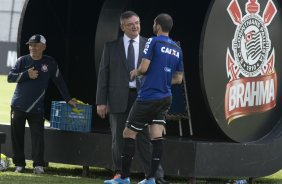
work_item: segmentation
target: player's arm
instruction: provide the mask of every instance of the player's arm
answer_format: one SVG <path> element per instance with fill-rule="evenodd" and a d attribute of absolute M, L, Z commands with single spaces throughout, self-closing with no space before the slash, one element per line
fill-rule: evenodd
<path fill-rule="evenodd" d="M 181 84 L 183 79 L 183 72 L 177 71 L 173 74 L 172 78 L 172 82 L 170 83 L 175 84 Z"/>
<path fill-rule="evenodd" d="M 23 71 L 23 66 L 21 65 L 24 65 L 23 57 L 20 57 L 17 61 L 14 67 L 10 70 L 8 75 L 7 80 L 10 83 L 18 83 L 23 82 L 30 79 L 29 72 L 29 70 L 33 70 L 33 68 L 28 69 L 24 69 Z"/>
<path fill-rule="evenodd" d="M 142 75 L 146 73 L 149 67 L 151 61 L 147 59 L 143 58 L 140 65 L 139 65 L 138 69 L 133 70 L 130 72 L 131 78 L 132 79 L 133 79 L 137 76 L 138 76 Z"/>
<path fill-rule="evenodd" d="M 55 60 L 51 60 L 49 67 L 51 72 L 51 76 L 52 80 L 59 91 L 66 102 L 72 105 L 73 105 L 72 99 L 69 92 L 68 88 L 63 77 Z"/>

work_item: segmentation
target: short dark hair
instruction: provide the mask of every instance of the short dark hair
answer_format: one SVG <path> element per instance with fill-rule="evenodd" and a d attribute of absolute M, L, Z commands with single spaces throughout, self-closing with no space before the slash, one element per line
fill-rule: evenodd
<path fill-rule="evenodd" d="M 133 16 L 135 16 L 139 18 L 138 14 L 133 11 L 127 11 L 123 12 L 120 16 L 120 23 L 122 24 L 124 20 L 129 18 Z"/>
<path fill-rule="evenodd" d="M 156 25 L 160 25 L 162 29 L 163 32 L 170 32 L 173 26 L 173 20 L 171 16 L 170 15 L 165 13 L 162 13 L 158 15 L 155 19 L 155 21 Z"/>

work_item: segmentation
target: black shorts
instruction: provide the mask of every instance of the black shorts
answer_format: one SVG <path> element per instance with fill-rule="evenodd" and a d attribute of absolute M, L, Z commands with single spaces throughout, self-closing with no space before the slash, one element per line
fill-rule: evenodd
<path fill-rule="evenodd" d="M 154 124 L 161 124 L 165 125 L 166 123 L 165 119 L 165 115 L 168 111 L 170 107 L 172 101 L 172 97 L 171 96 L 156 100 L 140 101 L 135 101 L 130 111 L 129 115 L 127 119 L 127 128 L 128 128 L 134 131 L 139 132 L 149 125 Z"/>

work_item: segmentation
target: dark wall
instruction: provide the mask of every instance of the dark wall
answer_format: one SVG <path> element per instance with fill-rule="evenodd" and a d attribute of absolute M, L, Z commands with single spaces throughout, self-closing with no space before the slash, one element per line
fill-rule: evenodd
<path fill-rule="evenodd" d="M 193 129 L 195 138 L 214 139 L 223 139 L 224 137 L 217 127 L 212 117 L 208 114 L 202 94 L 199 67 L 199 51 L 202 29 L 207 10 L 210 3 L 209 1 L 194 1 L 188 7 L 184 1 L 175 2 L 158 0 L 154 1 L 147 0 L 143 1 L 111 0 L 85 1 L 82 2 L 75 0 L 71 1 L 65 0 L 60 1 L 50 0 L 28 0 L 22 15 L 22 20 L 19 27 L 19 51 L 20 55 L 28 53 L 25 43 L 32 34 L 39 33 L 47 37 L 47 48 L 46 53 L 54 57 L 57 61 L 59 65 L 71 92 L 72 96 L 91 104 L 95 104 L 96 78 L 96 72 L 99 65 L 101 52 L 104 42 L 115 39 L 120 35 L 119 20 L 120 13 L 126 10 L 131 10 L 135 11 L 140 15 L 141 21 L 141 34 L 146 37 L 153 36 L 152 31 L 153 19 L 160 13 L 167 12 L 174 18 L 174 27 L 170 35 L 175 40 L 180 41 L 184 55 L 184 62 L 186 82 L 188 93 Z M 109 132 L 107 121 L 106 123 L 96 116 L 95 108 L 94 106 L 93 117 L 93 126 L 96 131 Z M 50 109 L 50 101 L 56 99 L 62 98 L 52 84 L 47 92 L 46 105 L 46 109 Z M 189 136 L 189 127 L 184 125 L 184 135 Z M 177 123 L 171 123 L 171 129 L 177 129 Z M 45 117 L 49 117 L 48 110 Z"/>
<path fill-rule="evenodd" d="M 95 104 L 97 78 L 96 78 L 104 42 L 115 39 L 121 35 L 119 24 L 119 17 L 120 13 L 126 10 L 132 10 L 139 14 L 141 21 L 141 34 L 146 37 L 153 36 L 152 31 L 153 19 L 160 13 L 167 12 L 174 18 L 174 27 L 170 34 L 175 41 L 180 41 L 184 56 L 185 78 L 188 91 L 189 102 L 194 135 L 194 138 L 218 140 L 231 140 L 222 131 L 218 125 L 216 119 L 210 111 L 203 82 L 200 47 L 205 20 L 215 1 L 199 1 L 187 2 L 179 0 L 175 1 L 161 0 L 139 0 L 132 1 L 126 0 L 99 0 L 93 1 L 63 0 L 59 1 L 55 0 L 27 0 L 24 9 L 21 20 L 18 39 L 19 43 L 18 48 L 19 55 L 26 54 L 27 50 L 25 43 L 32 34 L 39 33 L 47 37 L 47 48 L 46 53 L 54 57 L 57 61 L 64 77 L 70 89 L 72 96 L 85 102 L 91 104 Z M 108 122 L 97 117 L 94 105 L 93 112 L 93 122 L 94 130 L 101 132 L 109 132 Z M 52 84 L 47 92 L 46 105 L 46 117 L 49 118 L 50 100 L 60 100 L 61 96 Z M 189 128 L 186 123 L 184 126 L 184 136 L 189 137 Z M 172 123 L 170 129 L 177 129 L 178 124 Z M 217 3 L 226 3 L 220 0 Z"/>
<path fill-rule="evenodd" d="M 107 0 L 102 8 L 96 34 L 95 57 L 96 69 L 97 71 L 100 61 L 100 57 L 104 42 L 115 39 L 120 34 L 119 29 L 119 16 L 122 11 L 129 10 L 133 10 L 140 16 L 141 22 L 141 35 L 147 37 L 154 36 L 152 31 L 153 21 L 156 16 L 160 13 L 168 13 L 174 18 L 174 26 L 170 34 L 173 39 L 177 41 L 180 41 L 184 56 L 184 62 L 186 82 L 188 90 L 188 97 L 190 106 L 193 130 L 195 138 L 201 138 L 224 139 L 224 135 L 219 130 L 212 117 L 207 110 L 202 94 L 199 62 L 199 50 L 203 25 L 210 1 L 204 1 L 194 2 L 187 6 L 184 1 L 179 1 L 172 3 L 169 1 L 162 1 L 158 0 L 152 1 L 147 0 L 143 1 L 111 0 Z M 189 137 L 189 127 L 185 121 L 184 126 L 184 135 Z M 175 129 L 178 125 L 175 123 L 169 123 L 168 131 Z M 197 10 L 195 14 L 194 8 Z"/>
<path fill-rule="evenodd" d="M 27 0 L 23 9 L 18 34 L 18 51 L 19 55 L 28 54 L 28 47 L 24 44 L 32 34 L 41 34 L 45 36 L 47 40 L 47 48 L 45 53 L 55 58 L 70 90 L 72 96 L 86 103 L 95 104 L 96 82 L 94 51 L 95 35 L 97 23 L 103 0 L 87 1 L 79 1 L 75 0 L 71 1 L 67 0 L 58 1 L 54 0 Z M 52 82 L 46 94 L 46 113 L 45 117 L 49 119 L 51 100 L 62 100 L 62 98 Z M 95 111 L 93 113 L 93 122 L 98 122 Z M 94 126 L 106 126 L 106 124 L 99 123 L 95 123 Z M 100 128 L 93 127 L 97 130 Z"/>

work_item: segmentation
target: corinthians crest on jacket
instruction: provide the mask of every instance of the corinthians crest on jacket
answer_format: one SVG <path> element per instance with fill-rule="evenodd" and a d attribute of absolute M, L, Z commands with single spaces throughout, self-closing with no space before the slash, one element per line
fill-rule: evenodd
<path fill-rule="evenodd" d="M 275 5 L 272 0 L 268 0 L 266 7 L 261 7 L 257 0 L 249 0 L 245 5 L 245 16 L 242 12 L 237 0 L 232 0 L 227 9 L 233 23 L 237 26 L 235 32 L 232 42 L 232 50 L 227 47 L 226 60 L 226 70 L 229 81 L 226 86 L 225 101 L 225 117 L 229 124 L 233 120 L 237 118 L 255 113 L 261 113 L 273 109 L 276 105 L 277 79 L 275 68 L 275 48 L 271 45 L 271 41 L 269 36 L 268 27 L 271 23 L 277 12 Z"/>

